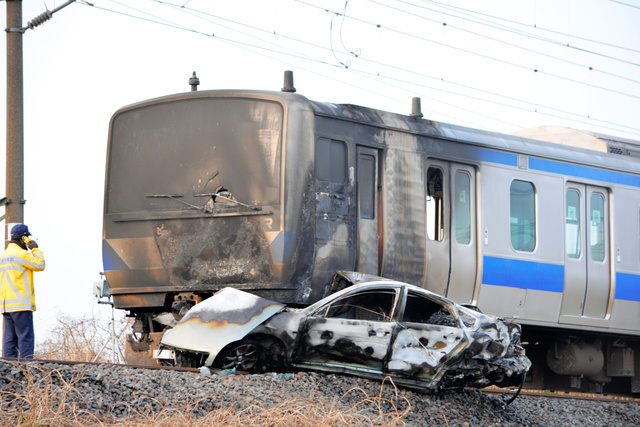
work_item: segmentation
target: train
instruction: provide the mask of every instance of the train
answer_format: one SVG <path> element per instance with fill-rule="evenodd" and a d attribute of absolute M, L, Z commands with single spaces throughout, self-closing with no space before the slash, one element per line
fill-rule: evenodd
<path fill-rule="evenodd" d="M 190 307 L 224 287 L 233 287 L 294 306 L 305 306 L 327 295 L 332 276 L 339 270 L 356 271 L 410 283 L 491 314 L 517 319 L 523 329 L 523 343 L 534 366 L 526 378 L 530 387 L 605 392 L 640 393 L 640 142 L 564 128 L 540 128 L 509 135 L 428 120 L 422 115 L 419 98 L 412 99 L 406 115 L 353 105 L 313 101 L 296 92 L 291 71 L 286 71 L 282 90 L 198 90 L 194 72 L 191 91 L 139 102 L 119 109 L 110 120 L 106 169 L 103 232 L 103 267 L 115 307 L 134 318 L 132 333 L 127 340 L 127 361 L 144 361 L 161 337 Z"/>

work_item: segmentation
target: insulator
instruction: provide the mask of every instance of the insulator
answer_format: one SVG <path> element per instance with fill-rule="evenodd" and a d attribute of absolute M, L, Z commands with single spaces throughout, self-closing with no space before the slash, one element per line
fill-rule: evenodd
<path fill-rule="evenodd" d="M 38 26 L 51 19 L 52 15 L 53 14 L 49 11 L 45 11 L 45 12 L 41 14 L 35 18 L 31 21 L 28 22 L 27 26 L 29 29 L 33 29 Z"/>

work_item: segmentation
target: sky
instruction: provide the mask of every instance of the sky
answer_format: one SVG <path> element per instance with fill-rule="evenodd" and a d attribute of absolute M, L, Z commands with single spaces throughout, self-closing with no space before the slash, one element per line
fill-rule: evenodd
<path fill-rule="evenodd" d="M 187 82 L 195 70 L 200 80 L 199 89 L 244 89 L 281 90 L 284 70 L 293 70 L 297 93 L 317 101 L 355 104 L 409 115 L 412 97 L 420 97 L 424 116 L 428 119 L 502 133 L 538 126 L 563 126 L 640 141 L 640 0 L 331 0 L 327 1 L 263 0 L 120 0 L 94 0 L 90 3 L 77 1 L 55 13 L 50 21 L 23 33 L 25 194 L 24 219 L 45 254 L 47 270 L 36 274 L 36 340 L 42 341 L 61 313 L 77 317 L 89 314 L 108 319 L 111 309 L 98 303 L 92 292 L 93 283 L 100 280 L 103 195 L 109 120 L 116 110 L 133 102 L 191 90 Z M 23 0 L 23 24 L 66 2 L 58 0 Z M 0 149 L 0 191 L 4 191 L 6 179 L 5 151 Z M 6 102 L 0 103 L 0 134 L 6 135 Z M 6 82 L 6 46 L 0 57 L 0 78 Z M 6 3 L 0 0 L 0 20 L 6 28 Z M 6 100 L 6 84 L 0 84 L 1 97 Z"/>

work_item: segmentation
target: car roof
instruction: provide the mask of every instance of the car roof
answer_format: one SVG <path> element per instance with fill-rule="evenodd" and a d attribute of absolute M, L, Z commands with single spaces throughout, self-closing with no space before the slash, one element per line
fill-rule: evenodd
<path fill-rule="evenodd" d="M 388 286 L 398 288 L 407 288 L 407 289 L 424 295 L 450 305 L 458 305 L 453 301 L 441 295 L 432 292 L 420 287 L 404 282 L 394 280 L 372 275 L 355 272 L 341 271 L 336 273 L 336 275 L 343 278 L 352 284 L 346 288 L 326 297 L 327 298 L 354 290 L 365 289 L 372 287 Z"/>

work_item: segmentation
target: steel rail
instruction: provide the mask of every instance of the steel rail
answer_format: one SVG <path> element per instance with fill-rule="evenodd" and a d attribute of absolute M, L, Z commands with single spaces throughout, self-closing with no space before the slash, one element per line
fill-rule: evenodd
<path fill-rule="evenodd" d="M 540 397 L 558 399 L 570 399 L 596 401 L 602 401 L 626 403 L 640 403 L 640 398 L 627 395 L 611 394 L 601 394 L 578 392 L 555 391 L 545 390 L 524 389 L 520 391 L 519 396 Z M 516 392 L 514 391 L 506 391 L 503 389 L 493 388 L 479 389 L 482 393 L 494 395 L 509 395 Z"/>

